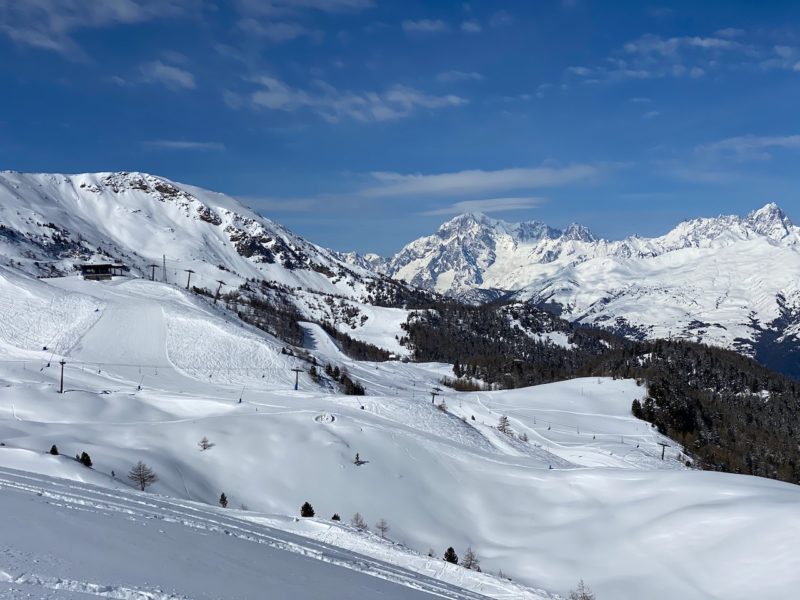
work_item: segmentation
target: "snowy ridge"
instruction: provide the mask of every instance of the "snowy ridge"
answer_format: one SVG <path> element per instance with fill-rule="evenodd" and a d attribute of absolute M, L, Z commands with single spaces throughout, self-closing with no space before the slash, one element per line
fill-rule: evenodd
<path fill-rule="evenodd" d="M 731 348 L 756 357 L 767 338 L 797 345 L 800 322 L 800 227 L 795 226 L 776 204 L 768 204 L 744 217 L 726 216 L 685 221 L 663 236 L 649 239 L 634 236 L 621 241 L 598 240 L 588 229 L 573 224 L 563 232 L 538 222 L 511 224 L 478 214 L 464 214 L 442 225 L 436 234 L 412 242 L 387 262 L 386 273 L 415 285 L 471 300 L 476 292 L 512 291 L 516 299 L 557 305 L 568 320 L 614 328 L 626 333 L 649 338 L 676 336 Z M 794 359 L 800 373 L 800 355 Z"/>
<path fill-rule="evenodd" d="M 150 275 L 149 264 L 156 264 L 160 280 L 164 275 L 160 269 L 165 254 L 169 262 L 167 277 L 172 281 L 179 272 L 181 280 L 187 277 L 182 269 L 196 268 L 195 283 L 211 285 L 222 275 L 241 280 L 254 277 L 279 282 L 290 286 L 353 296 L 356 283 L 367 272 L 343 264 L 329 252 L 294 235 L 281 226 L 258 215 L 230 197 L 143 173 L 106 173 L 71 175 L 2 172 L 0 176 L 0 254 L 25 270 L 37 274 L 65 274 L 72 271 L 75 263 L 95 257 L 122 261 L 141 276 Z"/>
<path fill-rule="evenodd" d="M 369 307 L 377 290 L 404 286 L 370 270 L 369 261 L 358 267 L 347 263 L 334 253 L 309 242 L 240 204 L 235 198 L 143 173 L 102 173 L 73 175 L 0 172 L 0 264 L 40 276 L 72 275 L 83 262 L 118 262 L 129 268 L 131 276 L 170 282 L 182 286 L 189 284 L 215 293 L 223 281 L 222 293 L 230 292 L 251 281 L 266 282 L 308 319 L 331 322 L 354 338 L 373 339 L 378 317 Z M 345 322 L 334 312 L 337 308 L 360 316 Z M 392 344 L 391 352 L 404 354 L 408 351 Z M 331 296 L 337 298 L 338 308 L 326 302 Z M 388 340 L 401 331 L 397 326 Z"/>

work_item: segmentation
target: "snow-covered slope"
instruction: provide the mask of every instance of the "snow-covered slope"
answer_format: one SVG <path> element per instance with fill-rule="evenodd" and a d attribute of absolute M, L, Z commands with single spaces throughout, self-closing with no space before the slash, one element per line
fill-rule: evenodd
<path fill-rule="evenodd" d="M 380 597 L 389 600 L 447 598 L 455 600 L 480 600 L 486 597 L 378 559 L 289 532 L 288 520 L 281 529 L 257 522 L 241 511 L 216 508 L 201 504 L 150 495 L 146 498 L 124 487 L 81 483 L 0 467 L 0 510 L 6 517 L 0 549 L 0 599 L 34 598 L 58 600 L 96 598 L 159 600 L 259 600 L 263 598 L 311 599 Z"/>
<path fill-rule="evenodd" d="M 431 404 L 429 390 L 450 369 L 449 365 L 349 361 L 319 326 L 306 323 L 308 347 L 320 364 L 335 363 L 366 386 L 367 397 L 338 396 L 324 378 L 318 385 L 304 372 L 296 392 L 291 368 L 309 365 L 281 352 L 282 343 L 231 318 L 220 308 L 175 286 L 145 281 L 87 282 L 75 277 L 39 281 L 3 270 L 2 305 L 27 319 L 25 327 L 0 329 L 0 508 L 5 516 L 0 543 L 0 593 L 15 598 L 27 592 L 57 598 L 94 591 L 121 598 L 139 585 L 152 598 L 246 598 L 264 576 L 282 591 L 293 582 L 310 597 L 324 579 L 330 597 L 378 597 L 377 583 L 347 595 L 358 575 L 332 575 L 324 565 L 304 567 L 293 558 L 249 546 L 267 540 L 266 546 L 339 561 L 342 566 L 384 577 L 387 563 L 396 569 L 388 579 L 428 591 L 456 599 L 478 593 L 498 599 L 540 599 L 567 592 L 582 576 L 602 599 L 791 598 L 800 570 L 799 487 L 763 479 L 688 470 L 679 447 L 630 414 L 631 401 L 645 393 L 634 381 L 589 378 L 512 391 L 445 394 L 446 412 Z M 132 492 L 124 474 L 139 459 L 152 466 L 160 478 L 145 494 Z M 461 555 L 471 545 L 481 560 L 484 574 L 448 565 L 439 558 L 449 545 Z M 52 299 L 68 298 L 83 309 L 65 313 L 54 337 L 46 327 Z M 371 527 L 383 517 L 389 524 L 388 540 L 352 529 L 347 523 L 357 510 Z M 113 558 L 126 562 L 138 548 L 146 548 L 145 569 L 113 568 Z M 293 520 L 305 500 L 316 508 L 316 518 Z M 93 457 L 90 470 L 70 457 L 85 450 Z M 501 415 L 508 416 L 514 436 L 496 430 Z M 58 395 L 61 356 L 65 356 L 65 394 Z M 215 507 L 223 491 L 231 502 L 226 510 Z M 214 446 L 202 452 L 196 443 L 205 435 Z M 45 352 L 38 344 L 49 337 L 58 339 Z M 23 334 L 26 330 L 45 332 L 32 341 Z M 671 444 L 662 462 L 660 442 Z M 157 566 L 178 561 L 168 573 Z M 62 455 L 46 454 L 55 443 Z M 512 581 L 489 574 L 502 570 Z M 394 586 L 382 593 L 398 598 Z M 242 587 L 219 587 L 228 580 Z M 328 520 L 336 511 L 343 523 Z M 43 475 L 11 473 L 9 468 Z"/>
<path fill-rule="evenodd" d="M 800 333 L 800 231 L 775 204 L 769 204 L 745 217 L 732 216 L 686 221 L 660 238 L 631 237 L 621 241 L 598 240 L 589 230 L 574 224 L 562 232 L 537 222 L 510 224 L 478 214 L 464 214 L 444 224 L 434 235 L 414 241 L 389 260 L 386 273 L 422 287 L 462 297 L 478 291 L 506 290 L 515 292 L 518 299 L 558 305 L 566 319 L 611 327 L 648 338 L 678 336 L 736 349 L 758 356 L 767 342 L 797 346 Z M 800 354 L 793 359 L 800 370 Z"/>

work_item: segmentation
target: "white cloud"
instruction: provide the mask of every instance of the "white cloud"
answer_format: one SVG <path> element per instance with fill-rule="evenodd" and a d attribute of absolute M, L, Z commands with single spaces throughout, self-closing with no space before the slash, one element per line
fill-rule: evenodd
<path fill-rule="evenodd" d="M 651 98 L 647 97 L 633 97 L 628 100 L 633 103 L 649 103 L 651 102 Z"/>
<path fill-rule="evenodd" d="M 512 168 L 492 171 L 480 170 L 469 170 L 431 175 L 415 174 L 404 174 L 389 172 L 372 172 L 371 176 L 376 185 L 370 187 L 362 191 L 363 195 L 371 197 L 407 196 L 418 195 L 448 195 L 478 193 L 489 193 L 499 191 L 558 186 L 581 182 L 599 174 L 600 170 L 593 165 L 577 164 L 564 167 L 554 167 L 546 166 L 530 168 Z"/>
<path fill-rule="evenodd" d="M 470 200 L 457 202 L 444 207 L 430 210 L 420 213 L 427 216 L 434 216 L 453 215 L 472 212 L 491 213 L 530 209 L 538 207 L 545 203 L 546 199 L 538 197 L 508 197 L 504 198 L 496 198 L 477 200 Z"/>
<path fill-rule="evenodd" d="M 145 142 L 146 145 L 171 150 L 215 151 L 220 151 L 225 150 L 224 144 L 216 142 L 204 142 L 180 140 L 152 140 Z"/>
<path fill-rule="evenodd" d="M 321 41 L 324 36 L 323 32 L 309 29 L 304 26 L 294 22 L 272 21 L 263 22 L 253 18 L 239 20 L 238 27 L 243 31 L 264 38 L 274 43 L 281 43 L 290 41 L 301 37 L 306 36 L 317 42 Z"/>
<path fill-rule="evenodd" d="M 359 12 L 375 6 L 375 2 L 371 0 L 235 0 L 235 5 L 240 12 L 251 15 L 274 16 L 291 15 L 306 10 L 314 10 L 328 13 Z"/>
<path fill-rule="evenodd" d="M 428 19 L 424 19 L 420 20 L 404 20 L 401 25 L 405 32 L 415 34 L 439 33 L 449 31 L 449 26 L 443 21 L 438 19 L 434 20 Z"/>
<path fill-rule="evenodd" d="M 728 28 L 720 29 L 715 32 L 715 36 L 725 38 L 734 38 L 742 36 L 746 33 L 743 29 L 736 28 L 730 27 Z"/>
<path fill-rule="evenodd" d="M 587 76 L 592 73 L 591 69 L 583 66 L 573 66 L 567 68 L 567 72 L 574 75 L 581 76 Z"/>
<path fill-rule="evenodd" d="M 763 136 L 746 135 L 728 138 L 708 144 L 701 145 L 695 149 L 697 154 L 707 159 L 720 160 L 730 159 L 737 162 L 741 162 L 772 159 L 769 149 L 800 149 L 800 135 L 776 136 Z"/>
<path fill-rule="evenodd" d="M 141 65 L 140 70 L 142 76 L 142 80 L 147 83 L 156 83 L 161 84 L 174 91 L 182 89 L 194 89 L 196 86 L 194 76 L 186 70 L 174 66 L 168 65 L 159 60 Z"/>
<path fill-rule="evenodd" d="M 259 88 L 246 97 L 227 90 L 224 95 L 224 100 L 231 108 L 237 108 L 247 105 L 256 108 L 293 112 L 304 108 L 311 110 L 333 124 L 349 118 L 361 122 L 374 122 L 394 120 L 408 117 L 418 109 L 436 109 L 460 106 L 467 103 L 467 99 L 454 95 L 429 95 L 407 86 L 395 85 L 383 92 L 360 92 L 342 91 L 322 81 L 315 81 L 312 89 L 306 90 L 293 87 L 273 77 L 262 76 L 249 79 Z"/>
<path fill-rule="evenodd" d="M 732 50 L 742 48 L 741 43 L 716 37 L 687 36 L 681 37 L 663 38 L 657 35 L 647 34 L 637 39 L 624 45 L 624 50 L 630 54 L 670 56 L 675 56 L 682 49 L 693 48 L 711 50 Z"/>
<path fill-rule="evenodd" d="M 695 66 L 690 69 L 689 73 L 690 77 L 695 78 L 699 78 L 705 75 L 705 70 L 702 68 Z"/>
<path fill-rule="evenodd" d="M 456 70 L 452 70 L 440 73 L 436 77 L 437 81 L 447 83 L 472 80 L 473 81 L 481 81 L 485 78 L 483 75 L 477 72 L 467 72 Z"/>
<path fill-rule="evenodd" d="M 641 118 L 648 119 L 652 119 L 657 117 L 661 115 L 662 114 L 658 111 L 653 110 L 655 111 L 649 111 L 643 114 Z"/>
<path fill-rule="evenodd" d="M 460 26 L 462 31 L 466 33 L 478 33 L 482 31 L 482 27 L 481 27 L 480 23 L 474 20 L 468 21 L 463 21 Z"/>
<path fill-rule="evenodd" d="M 502 27 L 511 25 L 513 22 L 513 17 L 507 11 L 503 10 L 499 10 L 492 15 L 489 21 L 489 25 L 492 27 Z"/>
<path fill-rule="evenodd" d="M 0 31 L 18 44 L 56 52 L 72 60 L 85 60 L 89 57 L 72 38 L 73 32 L 84 29 L 94 29 L 125 25 L 132 25 L 169 17 L 197 15 L 202 9 L 202 0 L 4 0 L 0 0 Z"/>

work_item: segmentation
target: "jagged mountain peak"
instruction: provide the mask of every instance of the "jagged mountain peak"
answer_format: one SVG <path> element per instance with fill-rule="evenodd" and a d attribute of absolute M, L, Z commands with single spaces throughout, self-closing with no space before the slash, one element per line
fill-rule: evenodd
<path fill-rule="evenodd" d="M 575 223 L 572 223 L 563 231 L 562 236 L 567 239 L 588 242 L 593 242 L 598 240 L 589 228 Z"/>
<path fill-rule="evenodd" d="M 759 209 L 749 213 L 744 221 L 756 232 L 769 237 L 780 239 L 790 234 L 794 226 L 792 222 L 780 207 L 775 202 L 770 202 Z"/>
<path fill-rule="evenodd" d="M 597 239 L 587 227 L 573 223 L 563 230 L 556 229 L 540 221 L 535 220 L 518 222 L 510 222 L 492 218 L 481 212 L 468 212 L 459 215 L 443 223 L 436 232 L 440 238 L 449 238 L 453 236 L 463 237 L 492 235 L 490 236 L 506 235 L 516 242 L 547 239 L 551 240 L 561 238 L 566 240 L 593 241 Z"/>

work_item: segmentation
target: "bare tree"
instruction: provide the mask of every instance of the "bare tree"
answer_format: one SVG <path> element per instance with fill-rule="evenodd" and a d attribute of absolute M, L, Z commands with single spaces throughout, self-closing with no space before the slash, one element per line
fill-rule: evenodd
<path fill-rule="evenodd" d="M 389 531 L 390 527 L 388 523 L 385 519 L 381 518 L 375 525 L 376 528 L 380 534 L 381 538 L 385 539 L 386 533 Z"/>
<path fill-rule="evenodd" d="M 499 419 L 497 427 L 498 431 L 505 434 L 509 434 L 513 433 L 508 417 L 503 414 Z"/>
<path fill-rule="evenodd" d="M 139 460 L 137 464 L 132 467 L 128 474 L 128 478 L 140 488 L 140 490 L 144 491 L 146 487 L 158 481 L 158 478 L 149 466 Z"/>
<path fill-rule="evenodd" d="M 360 531 L 367 531 L 368 527 L 366 522 L 360 514 L 360 513 L 356 512 L 351 519 L 351 525 Z"/>
<path fill-rule="evenodd" d="M 589 587 L 585 585 L 584 581 L 581 579 L 576 589 L 571 591 L 569 595 L 569 600 L 596 600 L 596 596 Z"/>
<path fill-rule="evenodd" d="M 480 564 L 479 560 L 476 554 L 471 547 L 468 547 L 461 561 L 461 565 L 466 568 L 480 572 L 481 571 Z"/>
<path fill-rule="evenodd" d="M 204 436 L 198 443 L 198 445 L 202 451 L 212 448 L 214 444 L 210 442 L 206 436 Z"/>

